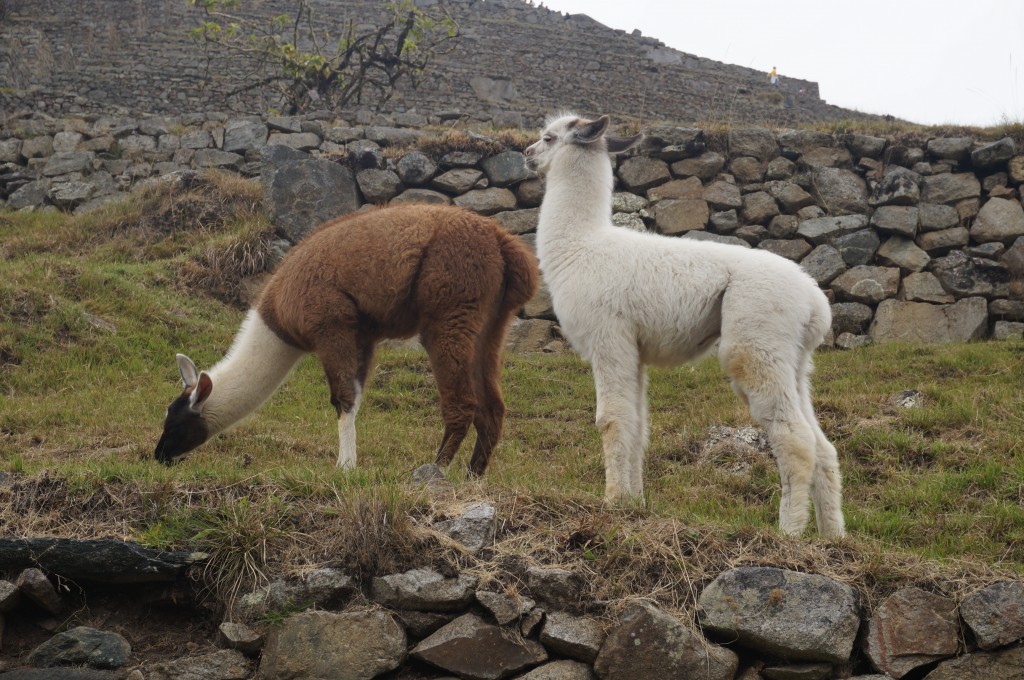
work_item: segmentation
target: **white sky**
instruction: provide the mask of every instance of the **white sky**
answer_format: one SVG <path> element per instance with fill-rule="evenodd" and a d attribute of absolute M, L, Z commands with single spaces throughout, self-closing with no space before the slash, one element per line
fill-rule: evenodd
<path fill-rule="evenodd" d="M 612 28 L 639 31 L 679 51 L 767 72 L 775 65 L 780 74 L 818 82 L 822 99 L 832 104 L 869 113 L 888 114 L 922 124 L 994 125 L 1005 122 L 1024 123 L 1024 0 L 722 0 L 535 0 L 547 8 L 565 13 L 583 13 Z"/>

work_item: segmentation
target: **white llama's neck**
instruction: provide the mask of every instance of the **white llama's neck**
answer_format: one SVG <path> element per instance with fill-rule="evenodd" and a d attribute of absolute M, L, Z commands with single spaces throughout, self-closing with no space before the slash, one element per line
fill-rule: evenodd
<path fill-rule="evenodd" d="M 305 352 L 282 341 L 264 322 L 255 310 L 250 310 L 226 356 L 208 371 L 213 387 L 202 412 L 211 436 L 228 429 L 254 411 L 277 390 Z"/>
<path fill-rule="evenodd" d="M 606 154 L 600 154 L 588 149 L 564 155 L 553 163 L 547 175 L 544 199 L 540 210 L 537 240 L 538 255 L 542 265 L 546 270 L 562 258 L 569 257 L 581 247 L 580 239 L 610 227 L 613 175 L 610 160 Z"/>

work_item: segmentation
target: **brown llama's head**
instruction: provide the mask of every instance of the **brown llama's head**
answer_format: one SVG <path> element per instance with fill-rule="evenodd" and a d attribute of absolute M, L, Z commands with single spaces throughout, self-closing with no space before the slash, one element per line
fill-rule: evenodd
<path fill-rule="evenodd" d="M 168 407 L 163 431 L 155 450 L 155 458 L 166 465 L 170 465 L 179 461 L 189 452 L 205 442 L 209 437 L 209 428 L 202 414 L 203 406 L 212 391 L 212 380 L 206 372 L 199 373 L 194 364 L 186 355 L 177 354 L 177 363 L 185 387 L 183 392 Z"/>
<path fill-rule="evenodd" d="M 594 120 L 588 120 L 573 114 L 564 114 L 549 120 L 541 135 L 541 139 L 527 147 L 524 153 L 528 167 L 541 175 L 546 174 L 555 160 L 564 154 L 582 152 L 611 153 L 621 153 L 633 147 L 643 139 L 643 134 L 638 134 L 631 137 L 618 137 L 606 135 L 610 120 L 606 114 Z"/>

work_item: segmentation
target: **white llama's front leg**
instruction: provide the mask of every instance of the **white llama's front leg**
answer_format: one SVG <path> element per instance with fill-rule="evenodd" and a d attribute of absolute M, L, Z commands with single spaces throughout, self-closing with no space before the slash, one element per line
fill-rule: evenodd
<path fill-rule="evenodd" d="M 839 538 L 845 535 L 845 524 L 841 504 L 841 476 L 836 449 L 827 439 L 820 428 L 815 428 L 817 446 L 812 491 L 815 509 L 816 524 L 819 534 L 824 537 Z"/>
<path fill-rule="evenodd" d="M 339 455 L 335 466 L 340 469 L 352 469 L 356 467 L 357 458 L 356 449 L 356 428 L 355 423 L 361 396 L 361 388 L 357 382 L 354 391 L 355 398 L 351 409 L 341 414 L 338 420 L 339 442 Z"/>
<path fill-rule="evenodd" d="M 634 497 L 642 498 L 644 487 L 644 469 L 646 450 L 649 444 L 650 429 L 648 399 L 648 377 L 645 366 L 640 365 L 638 379 L 639 389 L 638 393 L 640 409 L 639 422 L 641 430 L 638 453 L 631 458 L 631 493 Z"/>
<path fill-rule="evenodd" d="M 780 504 L 780 530 L 787 535 L 800 535 L 804 530 L 809 520 L 809 513 L 811 482 L 815 464 L 815 439 L 812 430 L 802 419 L 798 420 L 768 423 L 768 437 L 776 457 L 782 483 L 782 498 Z"/>
<path fill-rule="evenodd" d="M 601 434 L 605 465 L 606 501 L 642 500 L 642 478 L 636 478 L 634 471 L 642 467 L 643 461 L 640 418 L 639 379 L 636 369 L 636 359 L 623 361 L 617 356 L 614 360 L 594 360 L 593 367 L 597 400 L 596 423 Z"/>

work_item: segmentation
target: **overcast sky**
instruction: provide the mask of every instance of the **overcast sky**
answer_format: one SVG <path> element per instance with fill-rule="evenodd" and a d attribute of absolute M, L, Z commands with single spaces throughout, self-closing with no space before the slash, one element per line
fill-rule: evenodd
<path fill-rule="evenodd" d="M 818 82 L 821 96 L 828 103 L 869 113 L 888 114 L 922 124 L 992 125 L 1007 122 L 1024 123 L 1024 0 L 657 0 L 539 0 L 545 7 L 565 13 L 583 13 L 612 28 L 639 31 L 683 52 L 768 72 L 775 65 L 780 74 Z"/>

